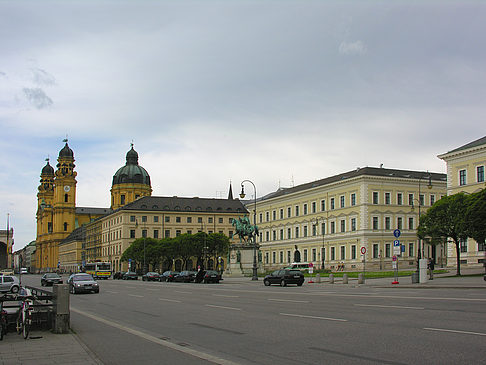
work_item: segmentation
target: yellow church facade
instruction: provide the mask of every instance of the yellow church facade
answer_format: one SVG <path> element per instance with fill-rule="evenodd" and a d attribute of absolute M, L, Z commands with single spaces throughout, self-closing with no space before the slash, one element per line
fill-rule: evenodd
<path fill-rule="evenodd" d="M 265 269 L 270 270 L 283 267 L 292 262 L 313 263 L 314 267 L 335 270 L 342 268 L 346 270 L 363 270 L 365 266 L 371 270 L 392 269 L 393 256 L 397 256 L 400 269 L 415 269 L 418 257 L 433 258 L 438 265 L 443 266 L 447 264 L 445 246 L 431 246 L 418 240 L 416 233 L 420 214 L 425 212 L 434 202 L 446 194 L 446 175 L 428 172 L 365 167 L 327 178 L 290 188 L 281 189 L 257 200 L 257 223 L 260 231 L 259 243 Z M 247 202 L 247 209 L 253 212 L 254 206 L 253 202 Z M 399 254 L 394 249 L 394 241 L 399 241 Z M 400 230 L 400 236 L 395 238 L 394 233 L 396 229 Z"/>

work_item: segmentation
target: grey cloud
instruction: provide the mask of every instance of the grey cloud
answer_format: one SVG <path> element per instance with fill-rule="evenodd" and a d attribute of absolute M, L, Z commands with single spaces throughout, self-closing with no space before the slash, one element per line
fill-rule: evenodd
<path fill-rule="evenodd" d="M 362 41 L 358 40 L 359 41 L 351 42 L 342 42 L 339 47 L 339 52 L 340 54 L 351 55 L 359 55 L 363 54 L 367 52 L 367 48 L 365 44 Z"/>
<path fill-rule="evenodd" d="M 33 82 L 38 85 L 45 86 L 51 86 L 56 84 L 56 80 L 55 80 L 54 76 L 53 76 L 44 70 L 39 68 L 31 68 L 31 70 L 33 78 Z"/>
<path fill-rule="evenodd" d="M 2 76 L 6 76 L 6 73 L 2 71 L 0 71 L 0 75 Z"/>
<path fill-rule="evenodd" d="M 28 101 L 34 106 L 38 109 L 43 109 L 48 107 L 52 105 L 53 103 L 52 99 L 47 96 L 44 91 L 40 88 L 23 88 L 23 91 Z"/>

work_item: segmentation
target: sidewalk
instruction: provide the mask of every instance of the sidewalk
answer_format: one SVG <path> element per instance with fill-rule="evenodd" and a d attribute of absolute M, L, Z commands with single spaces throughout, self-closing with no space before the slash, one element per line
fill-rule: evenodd
<path fill-rule="evenodd" d="M 80 365 L 84 364 L 91 365 L 99 365 L 101 364 L 91 352 L 80 342 L 75 334 L 55 334 L 49 331 L 40 331 L 36 330 L 31 333 L 29 338 L 25 339 L 20 335 L 15 332 L 9 332 L 0 343 L 0 365 L 7 365 L 30 364 L 35 365 L 61 364 Z"/>

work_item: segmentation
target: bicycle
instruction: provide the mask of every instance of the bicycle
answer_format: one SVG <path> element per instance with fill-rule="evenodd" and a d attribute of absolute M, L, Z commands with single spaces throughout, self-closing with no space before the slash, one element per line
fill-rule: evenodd
<path fill-rule="evenodd" d="M 30 295 L 19 297 L 23 300 L 20 307 L 19 314 L 17 320 L 17 330 L 18 334 L 22 334 L 25 340 L 27 339 L 29 334 L 30 328 L 32 324 L 32 318 L 33 304 L 34 296 Z"/>

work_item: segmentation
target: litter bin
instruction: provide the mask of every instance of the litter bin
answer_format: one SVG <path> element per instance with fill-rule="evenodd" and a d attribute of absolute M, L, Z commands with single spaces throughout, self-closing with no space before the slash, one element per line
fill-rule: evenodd
<path fill-rule="evenodd" d="M 412 272 L 412 284 L 420 283 L 419 282 L 419 274 L 418 272 L 414 272 L 413 274 Z"/>

